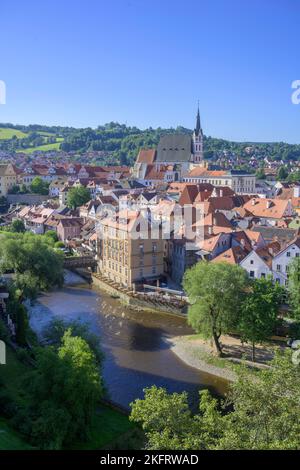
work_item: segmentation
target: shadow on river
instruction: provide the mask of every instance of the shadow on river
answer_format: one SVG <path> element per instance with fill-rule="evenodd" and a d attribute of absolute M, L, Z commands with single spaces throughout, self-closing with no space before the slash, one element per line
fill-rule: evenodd
<path fill-rule="evenodd" d="M 187 326 L 184 319 L 155 313 L 133 311 L 108 295 L 86 285 L 82 284 L 74 286 L 67 286 L 61 289 L 40 296 L 37 301 L 30 309 L 30 325 L 40 337 L 45 326 L 55 317 L 61 318 L 67 321 L 77 319 L 88 324 L 93 332 L 98 336 L 102 349 L 105 354 L 103 369 L 104 380 L 111 399 L 127 408 L 134 399 L 143 397 L 143 389 L 154 384 L 165 388 L 170 392 L 178 392 L 187 391 L 191 405 L 195 408 L 198 402 L 198 394 L 201 389 L 208 388 L 215 394 L 224 394 L 228 387 L 226 380 L 214 376 L 200 371 L 185 364 L 169 349 L 169 342 L 173 336 L 191 334 L 192 330 Z"/>

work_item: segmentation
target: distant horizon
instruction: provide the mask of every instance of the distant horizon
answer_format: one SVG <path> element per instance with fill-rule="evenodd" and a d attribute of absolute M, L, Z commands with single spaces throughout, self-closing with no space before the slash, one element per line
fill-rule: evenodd
<path fill-rule="evenodd" d="M 179 124 L 176 126 L 165 127 L 159 126 L 157 127 L 151 126 L 143 128 L 133 124 L 131 125 L 117 121 L 109 121 L 102 124 L 99 124 L 94 127 L 90 126 L 82 127 L 78 127 L 70 125 L 54 124 L 49 124 L 33 122 L 28 124 L 21 123 L 5 122 L 0 122 L 0 128 L 4 125 L 22 126 L 26 127 L 33 126 L 58 127 L 67 128 L 72 128 L 78 130 L 85 129 L 89 128 L 96 131 L 99 126 L 104 126 L 108 123 L 113 122 L 120 125 L 125 125 L 132 128 L 135 127 L 141 131 L 145 131 L 149 129 L 157 130 L 158 128 L 165 130 L 171 129 L 175 130 L 180 127 L 193 132 L 193 129 Z M 279 140 L 269 141 L 262 141 L 240 140 L 234 140 L 223 137 L 215 136 L 206 134 L 204 129 L 203 131 L 206 138 L 212 138 L 226 141 L 239 144 L 269 144 L 282 143 L 290 145 L 300 145 L 297 141 L 296 143 Z"/>

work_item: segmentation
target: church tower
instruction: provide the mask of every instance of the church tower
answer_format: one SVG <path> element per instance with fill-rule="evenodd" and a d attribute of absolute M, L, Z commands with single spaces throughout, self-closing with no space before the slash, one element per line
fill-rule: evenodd
<path fill-rule="evenodd" d="M 198 104 L 198 108 L 196 122 L 196 127 L 194 130 L 192 140 L 192 152 L 193 150 L 192 160 L 194 164 L 198 164 L 203 162 L 203 132 L 201 126 L 200 117 L 199 106 Z"/>

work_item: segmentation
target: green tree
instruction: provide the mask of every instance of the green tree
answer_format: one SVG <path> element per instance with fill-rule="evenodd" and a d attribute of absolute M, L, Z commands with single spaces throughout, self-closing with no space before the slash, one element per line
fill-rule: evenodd
<path fill-rule="evenodd" d="M 290 265 L 289 270 L 289 278 L 288 287 L 289 299 L 292 310 L 293 317 L 300 321 L 300 258 L 296 256 Z"/>
<path fill-rule="evenodd" d="M 59 347 L 61 343 L 66 330 L 70 331 L 71 336 L 81 337 L 85 340 L 93 352 L 98 363 L 101 364 L 103 357 L 102 351 L 99 346 L 99 338 L 91 332 L 89 325 L 82 322 L 78 320 L 67 322 L 59 318 L 55 318 L 47 325 L 43 331 L 43 337 L 46 341 L 48 343 Z"/>
<path fill-rule="evenodd" d="M 222 417 L 217 410 L 217 400 L 212 398 L 207 390 L 200 393 L 200 414 L 193 415 L 189 408 L 187 392 L 168 394 L 165 389 L 154 386 L 144 390 L 145 396 L 144 400 L 138 399 L 130 405 L 132 410 L 129 419 L 141 425 L 146 436 L 147 440 L 147 449 L 156 450 L 175 450 L 206 449 L 213 445 L 215 435 L 218 436 L 221 432 Z"/>
<path fill-rule="evenodd" d="M 228 405 L 234 409 L 233 413 L 227 414 L 224 418 L 224 433 L 218 443 L 218 448 L 229 450 L 247 449 L 252 450 L 277 450 L 300 449 L 300 403 L 299 399 L 300 379 L 300 367 L 292 363 L 290 350 L 283 354 L 278 354 L 272 362 L 269 369 L 261 371 L 253 377 L 249 376 L 249 371 L 245 368 L 239 373 L 237 382 L 233 384 L 228 400 Z"/>
<path fill-rule="evenodd" d="M 25 226 L 23 221 L 19 219 L 15 219 L 12 223 L 10 227 L 10 231 L 12 232 L 19 233 L 24 233 L 26 230 Z"/>
<path fill-rule="evenodd" d="M 266 176 L 263 168 L 259 168 L 256 172 L 256 178 L 262 180 L 266 179 Z"/>
<path fill-rule="evenodd" d="M 67 204 L 69 208 L 75 209 L 80 206 L 83 205 L 88 202 L 91 198 L 91 196 L 89 190 L 85 187 L 81 185 L 80 186 L 74 187 L 71 188 L 68 193 L 67 200 Z"/>
<path fill-rule="evenodd" d="M 31 191 L 36 194 L 47 195 L 49 192 L 49 183 L 43 181 L 41 177 L 34 177 L 30 186 Z"/>
<path fill-rule="evenodd" d="M 266 341 L 273 334 L 277 319 L 279 307 L 282 301 L 284 290 L 278 283 L 274 283 L 271 278 L 261 278 L 253 280 L 250 291 L 243 302 L 239 318 L 238 329 L 241 335 L 241 340 L 252 344 L 252 360 L 255 361 L 255 344 L 261 342 Z"/>
<path fill-rule="evenodd" d="M 58 240 L 58 237 L 56 231 L 52 230 L 48 230 L 44 235 L 45 237 L 49 237 L 55 244 Z"/>
<path fill-rule="evenodd" d="M 0 272 L 13 271 L 15 275 L 16 286 L 23 291 L 23 295 L 31 298 L 35 297 L 38 291 L 43 291 L 55 286 L 61 286 L 63 283 L 63 255 L 52 248 L 47 237 L 38 236 L 27 232 L 23 234 L 6 232 L 0 234 Z"/>
<path fill-rule="evenodd" d="M 285 166 L 281 166 L 278 171 L 277 178 L 278 181 L 282 181 L 286 179 L 288 177 L 289 173 L 286 167 Z"/>
<path fill-rule="evenodd" d="M 243 298 L 248 281 L 247 273 L 239 266 L 235 265 L 231 265 L 225 262 L 215 263 L 209 263 L 205 261 L 201 261 L 185 272 L 184 280 L 184 288 L 189 298 L 191 305 L 188 311 L 188 321 L 197 333 L 201 333 L 204 337 L 213 339 L 217 354 L 222 356 L 222 347 L 220 342 L 220 338 L 223 333 L 228 333 L 232 331 L 236 328 Z"/>
<path fill-rule="evenodd" d="M 193 414 L 189 411 L 187 393 L 169 395 L 165 390 L 154 387 L 145 390 L 145 398 L 131 404 L 132 409 L 130 419 L 141 425 L 146 435 L 148 449 L 165 450 L 292 450 L 300 450 L 300 403 L 299 399 L 300 379 L 300 367 L 292 363 L 290 350 L 284 353 L 278 353 L 268 369 L 260 371 L 253 376 L 246 367 L 238 370 L 238 380 L 232 384 L 228 397 L 225 402 L 223 410 L 219 407 L 217 401 L 211 397 L 208 391 L 200 392 L 200 400 L 199 413 Z"/>
<path fill-rule="evenodd" d="M 29 426 L 34 443 L 43 449 L 60 449 L 63 445 L 67 445 L 78 439 L 86 440 L 89 435 L 92 419 L 96 411 L 97 402 L 103 396 L 103 386 L 96 358 L 86 342 L 81 337 L 73 337 L 68 330 L 64 335 L 58 351 L 51 347 L 41 348 L 37 355 L 37 367 L 28 377 L 26 381 L 26 389 L 31 400 L 29 409 L 27 411 L 30 421 Z"/>

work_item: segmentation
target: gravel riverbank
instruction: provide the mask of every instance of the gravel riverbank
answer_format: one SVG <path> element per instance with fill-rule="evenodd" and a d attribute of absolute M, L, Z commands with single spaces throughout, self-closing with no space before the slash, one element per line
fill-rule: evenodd
<path fill-rule="evenodd" d="M 195 368 L 199 370 L 216 376 L 227 380 L 232 382 L 236 380 L 236 374 L 229 368 L 223 367 L 219 367 L 215 365 L 210 363 L 204 358 L 210 354 L 209 349 L 204 345 L 200 345 L 198 341 L 196 342 L 192 341 L 190 337 L 182 336 L 178 336 L 171 339 L 171 350 L 184 362 L 188 365 Z"/>

